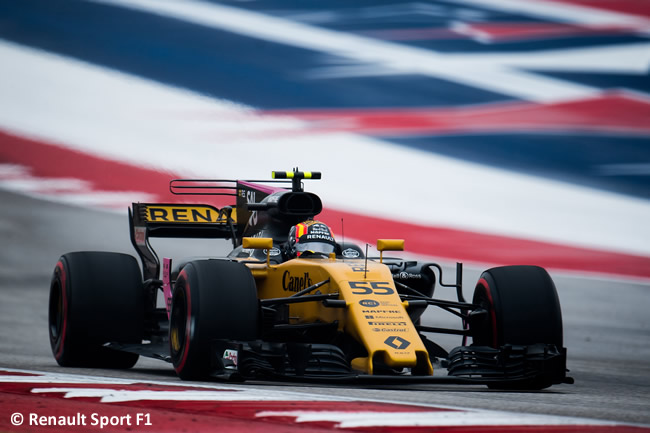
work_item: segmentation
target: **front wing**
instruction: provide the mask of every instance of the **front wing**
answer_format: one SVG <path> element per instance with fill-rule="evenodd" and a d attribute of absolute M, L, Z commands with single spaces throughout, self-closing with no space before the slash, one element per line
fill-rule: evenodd
<path fill-rule="evenodd" d="M 447 359 L 442 360 L 441 366 L 447 367 L 448 375 L 412 375 L 408 369 L 396 370 L 388 368 L 378 369 L 377 374 L 370 375 L 351 370 L 345 354 L 338 346 L 324 344 L 249 342 L 236 342 L 219 340 L 214 342 L 213 358 L 214 376 L 225 379 L 242 381 L 251 379 L 346 383 L 350 382 L 373 383 L 407 382 L 453 384 L 492 384 L 504 386 L 537 381 L 550 384 L 573 383 L 573 379 L 566 376 L 566 349 L 558 349 L 553 345 L 515 346 L 509 345 L 496 349 L 488 347 L 460 346 L 451 351 Z"/>

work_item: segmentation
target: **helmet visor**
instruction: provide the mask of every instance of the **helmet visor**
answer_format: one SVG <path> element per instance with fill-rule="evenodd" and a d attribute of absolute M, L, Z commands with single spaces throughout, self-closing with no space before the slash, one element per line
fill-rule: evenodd
<path fill-rule="evenodd" d="M 335 245 L 325 242 L 300 242 L 296 244 L 296 250 L 299 252 L 311 251 L 317 253 L 329 254 L 335 252 Z"/>

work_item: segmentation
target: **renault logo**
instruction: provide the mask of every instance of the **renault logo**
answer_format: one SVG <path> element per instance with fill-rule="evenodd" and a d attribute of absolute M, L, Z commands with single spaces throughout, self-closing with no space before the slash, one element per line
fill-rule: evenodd
<path fill-rule="evenodd" d="M 384 342 L 387 345 L 395 349 L 400 350 L 406 349 L 410 344 L 410 342 L 398 336 L 392 336 L 387 338 Z"/>

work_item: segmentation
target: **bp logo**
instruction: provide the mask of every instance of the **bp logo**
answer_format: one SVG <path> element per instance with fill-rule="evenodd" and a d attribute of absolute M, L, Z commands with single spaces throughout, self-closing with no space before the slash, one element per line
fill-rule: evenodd
<path fill-rule="evenodd" d="M 365 307 L 374 308 L 374 307 L 378 307 L 380 304 L 379 302 L 371 299 L 366 299 L 359 301 L 359 304 Z"/>

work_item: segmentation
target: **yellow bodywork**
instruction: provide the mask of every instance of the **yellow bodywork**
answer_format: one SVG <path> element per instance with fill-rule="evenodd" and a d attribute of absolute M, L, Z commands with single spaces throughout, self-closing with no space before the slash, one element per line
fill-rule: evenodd
<path fill-rule="evenodd" d="M 246 262 L 256 279 L 259 299 L 286 298 L 315 284 L 329 279 L 329 282 L 309 294 L 324 294 L 339 293 L 338 299 L 346 301 L 346 308 L 326 308 L 320 301 L 289 304 L 290 324 L 339 321 L 339 330 L 350 335 L 365 347 L 368 357 L 353 359 L 352 368 L 373 375 L 374 363 L 379 359 L 392 368 L 412 368 L 419 374 L 432 375 L 433 370 L 427 351 L 414 326 L 397 292 L 389 268 L 381 263 L 359 259 L 339 259 L 331 258 L 298 258 L 276 265 L 268 265 L 262 262 L 256 263 Z"/>

